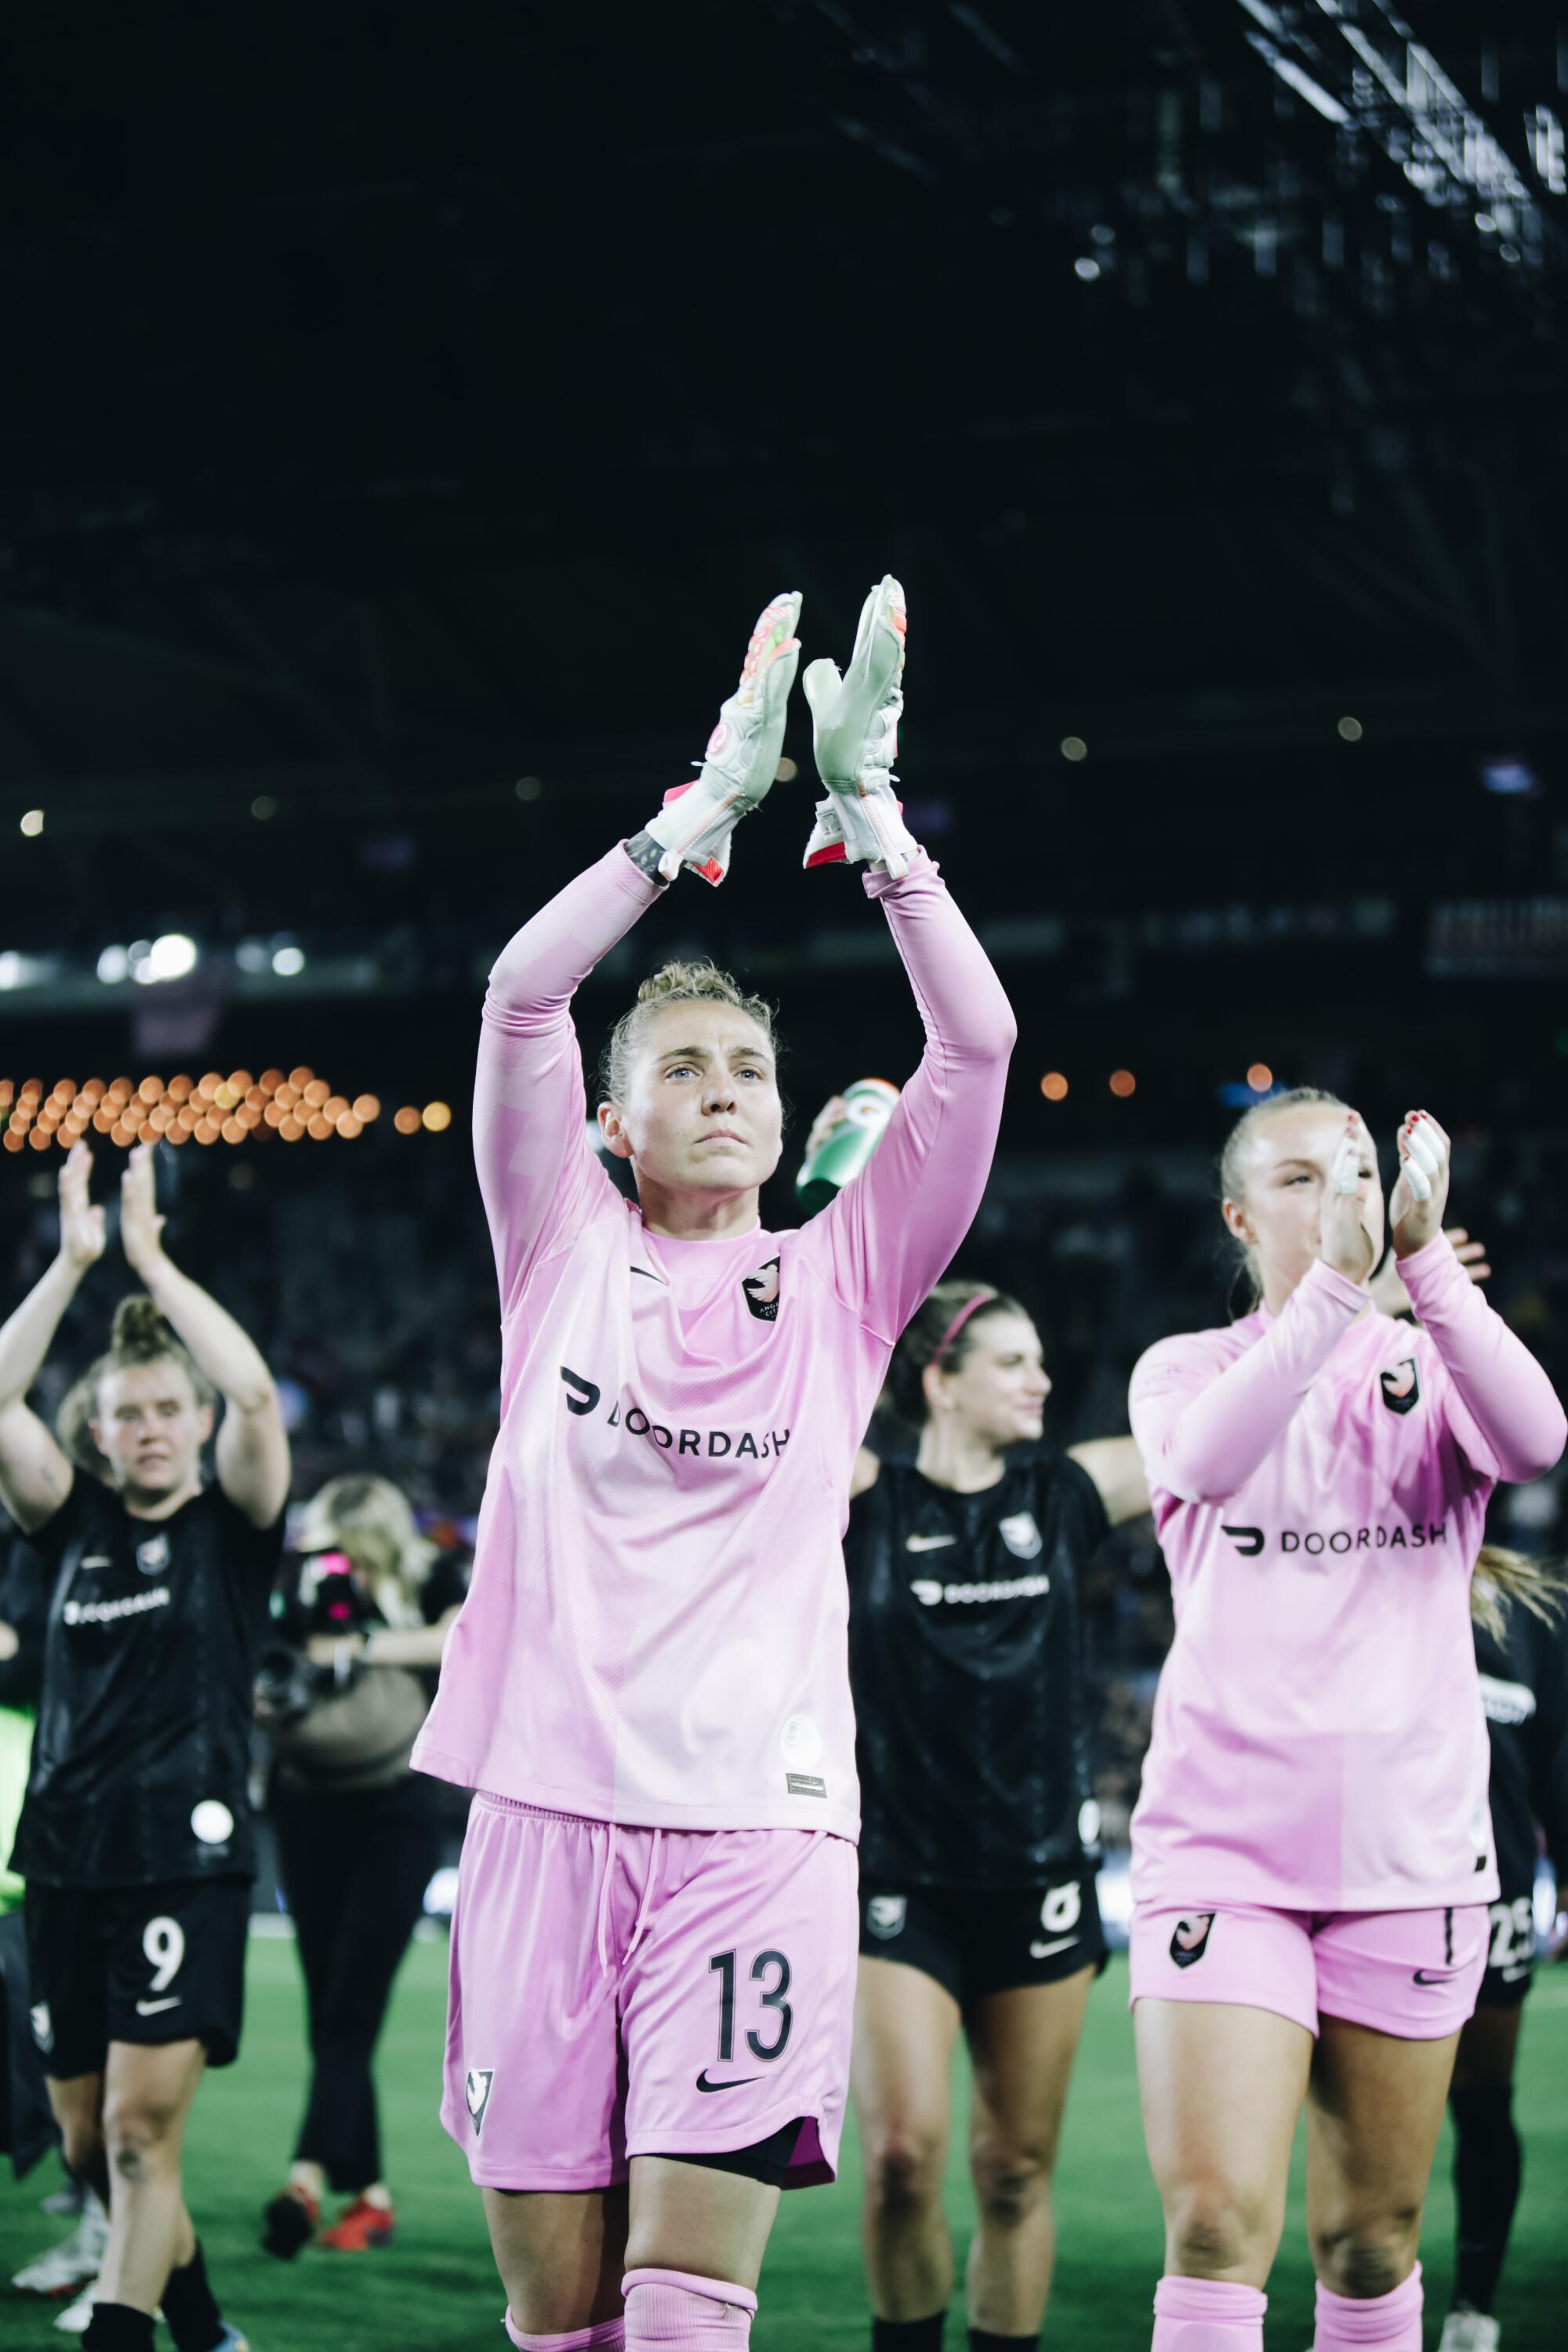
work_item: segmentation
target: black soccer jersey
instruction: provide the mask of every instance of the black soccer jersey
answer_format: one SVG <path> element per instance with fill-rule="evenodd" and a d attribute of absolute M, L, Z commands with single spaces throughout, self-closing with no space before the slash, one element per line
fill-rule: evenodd
<path fill-rule="evenodd" d="M 1109 1529 L 1096 1485 L 1074 1461 L 1033 1453 L 1012 1456 L 999 1484 L 973 1495 L 935 1485 L 912 1466 L 884 1462 L 876 1484 L 852 1504 L 845 1548 L 850 1591 L 849 1642 L 863 1813 L 860 1850 L 863 1874 L 899 1884 L 1005 1886 L 1040 1884 L 1050 1872 L 1097 1853 L 1098 1817 L 1090 1796 L 1088 1702 L 1079 1577 Z"/>
<path fill-rule="evenodd" d="M 1568 1623 L 1546 1623 L 1517 1603 L 1509 1606 L 1502 1643 L 1479 1624 L 1474 1629 L 1476 1654 L 1491 1747 L 1489 1795 L 1500 1880 L 1504 1899 L 1517 1899 L 1528 1894 L 1534 1883 L 1537 1848 L 1536 1824 L 1542 1826 L 1559 1879 L 1568 1883 Z"/>
<path fill-rule="evenodd" d="M 68 1501 L 27 1539 L 54 1574 L 45 1646 L 43 1686 L 26 1795 L 13 1858 L 21 1875 L 47 1885 L 121 1886 L 254 1874 L 254 1839 L 247 1794 L 256 1639 L 279 1557 L 282 1522 L 258 1531 L 215 1485 L 162 1521 L 131 1517 L 116 1494 L 79 1471 Z"/>

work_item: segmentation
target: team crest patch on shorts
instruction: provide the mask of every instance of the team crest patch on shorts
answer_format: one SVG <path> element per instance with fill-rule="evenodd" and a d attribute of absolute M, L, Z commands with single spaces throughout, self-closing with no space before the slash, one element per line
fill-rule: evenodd
<path fill-rule="evenodd" d="M 777 1318 L 780 1286 L 780 1259 L 776 1256 L 742 1279 L 742 1288 L 750 1312 L 755 1318 L 772 1322 Z"/>
<path fill-rule="evenodd" d="M 1026 1510 L 1002 1518 L 998 1523 L 999 1532 L 1011 1553 L 1021 1559 L 1033 1559 L 1039 1555 L 1043 1548 L 1043 1539 L 1032 1514 Z"/>
<path fill-rule="evenodd" d="M 38 2003 L 30 2009 L 30 2021 L 36 2043 L 40 2052 L 47 2055 L 52 2050 L 53 2044 L 52 2022 L 49 2007 L 47 2003 Z"/>
<path fill-rule="evenodd" d="M 1169 1947 L 1171 1959 L 1178 1969 L 1185 1969 L 1196 1964 L 1204 1957 L 1215 1914 L 1185 1915 L 1176 1922 Z"/>
<path fill-rule="evenodd" d="M 1414 1357 L 1406 1357 L 1379 1374 L 1384 1404 L 1395 1414 L 1407 1414 L 1420 1400 L 1420 1390 L 1417 1368 Z"/>
<path fill-rule="evenodd" d="M 465 2088 L 466 2104 L 474 2126 L 476 2137 L 479 2137 L 494 2082 L 494 2069 L 469 2069 L 467 2074 Z"/>
<path fill-rule="evenodd" d="M 867 1907 L 867 1925 L 872 1934 L 882 1939 L 890 1939 L 900 1932 L 905 1925 L 907 1914 L 907 1896 L 901 1895 L 877 1895 L 870 1898 Z"/>

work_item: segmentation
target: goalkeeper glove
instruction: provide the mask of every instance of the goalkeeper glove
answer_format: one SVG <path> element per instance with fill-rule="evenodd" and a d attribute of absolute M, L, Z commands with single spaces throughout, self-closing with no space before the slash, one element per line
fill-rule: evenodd
<path fill-rule="evenodd" d="M 803 861 L 807 867 L 836 861 L 879 861 L 895 879 L 905 874 L 918 846 L 906 828 L 892 787 L 898 726 L 903 705 L 901 685 L 907 624 L 903 590 L 890 574 L 868 593 L 862 609 L 848 672 L 842 677 L 834 661 L 819 658 L 806 668 L 803 685 L 812 711 L 816 763 L 829 797 L 817 804 L 816 824 Z"/>
<path fill-rule="evenodd" d="M 728 871 L 731 835 L 735 824 L 760 804 L 775 779 L 784 740 L 787 699 L 798 663 L 799 643 L 795 635 L 802 602 L 800 592 L 784 592 L 770 603 L 754 625 L 738 688 L 722 706 L 697 779 L 665 794 L 662 809 L 639 839 L 658 846 L 648 860 L 662 880 L 672 880 L 684 864 L 716 887 Z"/>

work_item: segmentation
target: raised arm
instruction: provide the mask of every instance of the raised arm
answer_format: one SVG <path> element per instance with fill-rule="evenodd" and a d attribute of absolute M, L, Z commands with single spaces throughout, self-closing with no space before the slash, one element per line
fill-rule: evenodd
<path fill-rule="evenodd" d="M 572 1230 L 589 1202 L 615 1192 L 586 1136 L 587 1108 L 579 1046 L 569 1012 L 574 991 L 685 865 L 716 885 L 727 872 L 732 827 L 764 799 L 776 773 L 799 647 L 795 633 L 802 598 L 788 591 L 772 601 L 753 626 L 738 687 L 722 706 L 697 780 L 668 794 L 649 824 L 570 884 L 514 936 L 492 970 L 484 1004 L 473 1110 L 475 1156 L 496 1260 L 503 1321 L 510 1315 L 528 1273 L 556 1234 Z"/>
<path fill-rule="evenodd" d="M 1477 1289 L 1446 1235 L 1440 1233 L 1419 1250 L 1400 1259 L 1399 1268 L 1417 1316 L 1436 1347 L 1475 1434 L 1460 1420 L 1455 1433 L 1476 1467 L 1515 1484 L 1541 1476 L 1556 1464 L 1568 1439 L 1568 1422 L 1548 1374 Z"/>
<path fill-rule="evenodd" d="M 864 878 L 868 896 L 879 899 L 912 987 L 927 1037 L 921 1065 L 903 1090 L 873 1159 L 805 1231 L 803 1246 L 829 1252 L 835 1286 L 883 1339 L 892 1342 L 950 1263 L 974 1218 L 989 1175 L 1016 1026 L 1009 1002 L 984 951 L 930 860 L 917 850 L 900 881 L 875 869 Z"/>
<path fill-rule="evenodd" d="M 68 1155 L 59 1175 L 60 1250 L 33 1289 L 0 1329 L 0 1501 L 26 1534 L 43 1525 L 68 1499 L 75 1480 L 72 1466 L 47 1427 L 26 1405 L 25 1398 L 46 1359 L 60 1321 L 86 1271 L 102 1254 L 105 1242 L 104 1210 L 91 1205 L 88 1196 L 92 1155 L 79 1142 Z"/>
<path fill-rule="evenodd" d="M 1148 1484 L 1136 1440 L 1129 1436 L 1086 1441 L 1068 1449 L 1069 1458 L 1080 1465 L 1095 1485 L 1110 1528 L 1147 1514 L 1152 1507 Z"/>
<path fill-rule="evenodd" d="M 483 1007 L 473 1108 L 475 1158 L 496 1258 L 503 1319 L 510 1314 L 527 1273 L 554 1236 L 579 1223 L 587 1198 L 614 1191 L 586 1136 L 586 1101 L 581 1055 L 569 1008 L 577 987 L 664 888 L 635 866 L 624 847 L 616 846 L 566 887 L 513 937 L 492 970 Z"/>
<path fill-rule="evenodd" d="M 289 1449 L 276 1388 L 264 1359 L 244 1330 L 209 1294 L 175 1266 L 162 1247 L 163 1219 L 154 1212 L 153 1147 L 139 1145 L 132 1150 L 121 1181 L 121 1239 L 127 1260 L 194 1361 L 224 1399 L 226 1410 L 217 1433 L 216 1452 L 218 1483 L 231 1502 L 257 1527 L 271 1527 L 287 1503 L 290 1474 Z"/>
<path fill-rule="evenodd" d="M 1150 1486 L 1190 1502 L 1220 1503 L 1238 1490 L 1282 1435 L 1343 1332 L 1369 1303 L 1366 1291 L 1320 1259 L 1311 1265 L 1268 1330 L 1246 1352 L 1218 1372 L 1200 1342 L 1181 1339 L 1162 1341 L 1145 1354 L 1133 1371 L 1129 1414 Z"/>
<path fill-rule="evenodd" d="M 1473 1466 L 1511 1483 L 1527 1482 L 1555 1465 L 1568 1439 L 1568 1422 L 1547 1373 L 1483 1298 L 1443 1229 L 1451 1171 L 1449 1138 L 1430 1113 L 1421 1108 L 1408 1113 L 1396 1137 L 1401 1172 L 1390 1202 L 1389 1221 L 1398 1268 L 1416 1315 L 1430 1336 L 1454 1384 L 1458 1410 L 1449 1413 L 1455 1434 Z"/>

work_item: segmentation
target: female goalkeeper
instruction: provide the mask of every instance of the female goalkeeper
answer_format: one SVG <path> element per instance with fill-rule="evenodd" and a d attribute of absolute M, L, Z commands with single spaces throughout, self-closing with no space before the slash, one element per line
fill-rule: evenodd
<path fill-rule="evenodd" d="M 801 599 L 784 594 L 763 612 L 697 783 L 534 916 L 501 955 L 485 1003 L 474 1110 L 478 1167 L 495 1246 L 502 1316 L 502 1409 L 468 1595 L 415 1762 L 477 1790 L 454 1923 L 445 2119 L 483 2190 L 514 2344 L 539 2348 L 744 2345 L 779 2188 L 832 2178 L 845 2098 L 857 1948 L 857 1797 L 841 1540 L 856 1452 L 898 1334 L 963 1239 L 981 1197 L 994 1147 L 1015 1024 L 1000 985 L 932 866 L 904 829 L 890 785 L 905 635 L 902 592 L 888 578 L 868 598 L 848 677 L 820 661 L 805 676 L 826 797 L 805 863 L 862 862 L 914 987 L 928 1041 L 873 1165 L 803 1232 L 764 1231 L 757 1194 L 781 1156 L 782 1113 L 769 1010 L 707 964 L 666 965 L 615 1029 L 597 1116 L 608 1149 L 632 1164 L 638 1197 L 620 1195 L 584 1141 L 584 1090 L 569 1008 L 574 990 L 682 867 L 721 878 L 734 822 L 760 803 L 778 767 Z"/>

